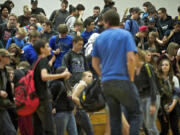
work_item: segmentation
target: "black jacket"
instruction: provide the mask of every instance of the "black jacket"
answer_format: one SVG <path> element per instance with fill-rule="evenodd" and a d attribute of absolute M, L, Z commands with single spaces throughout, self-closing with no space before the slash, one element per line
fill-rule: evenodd
<path fill-rule="evenodd" d="M 154 104 L 156 100 L 156 94 L 158 93 L 157 88 L 155 76 L 153 68 L 150 64 L 145 63 L 142 67 L 140 72 L 138 76 L 137 74 L 135 77 L 135 83 L 139 91 L 140 97 L 151 97 L 151 104 Z"/>
<path fill-rule="evenodd" d="M 72 98 L 67 95 L 67 90 L 62 80 L 55 80 L 51 82 L 49 87 L 51 92 L 53 96 L 53 102 L 54 100 L 53 107 L 56 108 L 56 112 L 72 111 L 74 108 L 74 104 L 72 100 Z M 60 91 L 60 95 L 56 103 L 55 101 L 59 93 Z"/>

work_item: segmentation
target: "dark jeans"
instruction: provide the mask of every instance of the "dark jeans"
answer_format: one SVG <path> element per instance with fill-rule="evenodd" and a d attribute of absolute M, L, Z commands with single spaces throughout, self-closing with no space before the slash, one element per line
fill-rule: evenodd
<path fill-rule="evenodd" d="M 128 117 L 128 121 L 130 125 L 130 135 L 139 135 L 141 123 L 142 115 L 140 108 L 140 100 L 136 86 L 132 82 L 125 80 L 111 80 L 103 83 L 104 94 L 109 108 L 110 118 L 111 131 L 111 135 L 122 135 L 122 131 L 121 110 L 121 104 L 125 107 Z"/>
<path fill-rule="evenodd" d="M 169 129 L 169 124 L 172 130 L 173 134 L 174 135 L 179 135 L 178 126 L 179 117 L 178 114 L 179 116 L 178 112 L 179 114 L 178 106 L 176 105 L 172 112 L 167 115 L 166 116 L 167 116 L 165 120 L 165 117 L 162 113 L 158 116 L 161 126 L 161 131 L 160 135 L 168 135 Z"/>
<path fill-rule="evenodd" d="M 55 123 L 56 123 L 57 135 L 64 135 L 67 129 L 68 135 L 78 135 L 77 130 L 77 128 L 75 118 L 73 112 L 58 112 L 54 115 Z"/>
<path fill-rule="evenodd" d="M 40 104 L 33 116 L 34 128 L 34 135 L 54 135 L 53 119 L 52 112 L 52 105 L 51 103 L 47 101 L 48 102 L 40 102 Z"/>
<path fill-rule="evenodd" d="M 17 134 L 14 126 L 8 113 L 6 110 L 2 111 L 0 109 L 0 135 L 16 135 Z"/>
<path fill-rule="evenodd" d="M 78 135 L 82 135 L 83 134 L 83 130 L 86 134 L 87 135 L 94 135 L 94 134 L 93 130 L 92 125 L 88 116 L 86 112 L 84 111 L 86 110 L 81 109 L 77 109 L 76 115 L 76 119 L 78 131 Z"/>

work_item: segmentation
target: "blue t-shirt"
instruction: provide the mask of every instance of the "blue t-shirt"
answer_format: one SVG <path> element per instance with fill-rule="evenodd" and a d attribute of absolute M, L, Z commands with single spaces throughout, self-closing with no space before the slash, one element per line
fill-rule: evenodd
<path fill-rule="evenodd" d="M 18 39 L 16 36 L 12 38 L 9 38 L 6 45 L 6 49 L 8 49 L 12 43 L 12 41 L 13 39 L 15 44 L 16 44 L 21 48 L 23 48 L 25 45 L 24 40 L 22 40 Z"/>
<path fill-rule="evenodd" d="M 29 63 L 31 65 L 37 60 L 38 56 L 32 45 L 33 44 L 29 44 L 24 47 L 23 48 L 24 52 L 24 56 L 25 58 Z"/>
<path fill-rule="evenodd" d="M 135 36 L 135 34 L 139 32 L 139 26 L 137 21 L 133 19 L 130 19 L 125 22 L 125 27 L 124 28 L 128 31 L 134 36 Z"/>
<path fill-rule="evenodd" d="M 104 82 L 108 80 L 129 80 L 129 78 L 127 66 L 127 56 L 126 56 L 129 51 L 133 51 L 135 52 L 137 51 L 135 43 L 133 38 L 131 34 L 128 32 L 122 29 L 109 29 L 105 31 L 98 37 L 97 38 L 94 44 L 92 54 L 93 57 L 98 57 L 100 60 L 101 64 L 102 82 Z"/>
<path fill-rule="evenodd" d="M 61 51 L 60 54 L 56 55 L 56 59 L 54 63 L 54 67 L 55 69 L 62 65 L 62 59 L 65 54 L 71 49 L 72 49 L 72 40 L 73 40 L 72 36 L 68 35 L 64 38 L 60 38 L 58 37 L 57 39 L 57 35 L 53 36 L 52 36 L 49 42 L 49 44 L 52 49 L 52 50 L 56 50 L 56 49 L 60 48 Z M 58 44 L 55 43 L 57 42 Z"/>
<path fill-rule="evenodd" d="M 85 31 L 81 33 L 81 37 L 83 37 L 84 42 L 84 46 L 88 41 L 88 40 L 90 37 L 94 32 L 94 31 L 89 32 Z"/>

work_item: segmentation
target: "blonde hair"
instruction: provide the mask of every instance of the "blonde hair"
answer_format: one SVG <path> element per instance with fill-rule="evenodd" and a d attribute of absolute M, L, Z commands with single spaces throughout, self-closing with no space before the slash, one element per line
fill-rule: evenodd
<path fill-rule="evenodd" d="M 82 79 L 90 73 L 91 74 L 93 73 L 90 71 L 86 71 L 82 73 Z"/>
<path fill-rule="evenodd" d="M 25 28 L 23 27 L 19 27 L 21 28 L 18 28 L 17 34 L 23 35 L 26 36 L 27 32 Z"/>
<path fill-rule="evenodd" d="M 27 6 L 29 5 L 24 5 L 23 10 L 24 14 L 27 13 L 31 13 L 31 9 Z"/>
<path fill-rule="evenodd" d="M 138 48 L 138 53 L 137 53 L 140 60 L 145 61 L 146 53 L 146 52 Z"/>
<path fill-rule="evenodd" d="M 11 16 L 12 16 L 16 18 L 17 21 L 18 19 L 18 18 L 16 14 L 12 13 L 8 15 L 8 21 Z"/>

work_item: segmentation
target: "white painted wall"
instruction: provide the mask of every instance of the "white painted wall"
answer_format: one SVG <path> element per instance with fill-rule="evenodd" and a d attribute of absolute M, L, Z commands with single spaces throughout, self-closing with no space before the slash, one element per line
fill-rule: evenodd
<path fill-rule="evenodd" d="M 155 5 L 157 9 L 161 7 L 163 7 L 167 8 L 167 12 L 173 17 L 177 15 L 177 7 L 180 6 L 180 0 L 148 0 L 151 2 Z M 91 15 L 92 15 L 92 11 L 93 7 L 97 5 L 101 7 L 101 9 L 103 8 L 104 4 L 104 0 L 69 0 L 69 3 L 75 6 L 79 3 L 82 3 L 86 8 L 85 12 L 84 17 L 85 18 Z M 123 13 L 126 8 L 134 7 L 135 6 L 139 6 L 141 9 L 143 2 L 149 1 L 147 0 L 113 0 L 116 2 L 115 6 L 117 7 L 118 11 L 118 13 L 122 16 Z M 38 0 L 39 2 L 38 6 L 41 7 L 43 7 L 46 13 L 48 18 L 51 14 L 53 10 L 61 8 L 60 7 L 60 0 Z M 30 7 L 30 0 L 11 0 L 15 3 L 15 7 L 12 12 L 17 13 L 15 14 L 19 15 L 23 14 L 23 6 L 25 5 L 29 5 Z M 6 0 L 0 0 L 0 3 L 2 3 Z"/>

